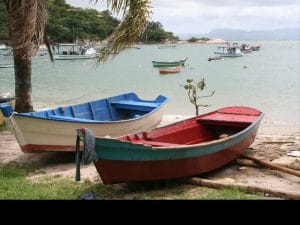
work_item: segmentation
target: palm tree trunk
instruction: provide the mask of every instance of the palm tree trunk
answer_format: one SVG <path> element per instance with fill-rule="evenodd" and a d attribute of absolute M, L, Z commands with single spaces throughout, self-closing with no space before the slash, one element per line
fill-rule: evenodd
<path fill-rule="evenodd" d="M 24 48 L 18 49 L 14 49 L 13 52 L 14 56 L 15 76 L 15 96 L 16 98 L 15 111 L 20 112 L 29 112 L 33 111 L 33 108 L 31 100 L 31 90 L 32 92 L 31 83 L 31 70 L 32 72 L 31 63 L 31 56 L 27 57 L 24 57 L 24 55 L 28 55 L 28 53 L 31 50 L 26 47 Z"/>

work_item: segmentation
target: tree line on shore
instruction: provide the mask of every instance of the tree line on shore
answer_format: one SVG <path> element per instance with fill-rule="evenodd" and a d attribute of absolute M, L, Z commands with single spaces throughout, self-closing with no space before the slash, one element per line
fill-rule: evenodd
<path fill-rule="evenodd" d="M 62 43 L 80 41 L 102 41 L 112 34 L 121 21 L 113 17 L 110 11 L 106 10 L 100 12 L 94 9 L 85 9 L 71 6 L 64 1 L 66 0 L 54 0 L 48 2 L 48 22 L 46 28 L 47 34 L 51 42 Z M 172 33 L 165 31 L 161 23 L 150 21 L 148 24 L 146 29 L 139 41 L 146 43 L 162 43 L 166 41 L 177 41 L 179 38 Z M 0 1 L 0 40 L 5 43 L 9 44 L 9 33 L 8 18 L 6 6 L 3 1 Z"/>

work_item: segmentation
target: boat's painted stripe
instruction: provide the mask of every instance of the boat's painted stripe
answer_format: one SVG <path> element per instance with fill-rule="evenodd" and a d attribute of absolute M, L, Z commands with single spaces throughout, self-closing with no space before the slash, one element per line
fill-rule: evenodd
<path fill-rule="evenodd" d="M 197 157 L 214 153 L 221 151 L 234 145 L 239 143 L 246 138 L 251 135 L 255 135 L 258 128 L 263 115 L 261 115 L 256 122 L 252 124 L 247 128 L 236 134 L 227 138 L 222 139 L 202 144 L 188 145 L 184 145 L 176 147 L 164 147 L 160 148 L 147 146 L 140 144 L 133 144 L 129 142 L 124 142 L 114 139 L 96 138 L 96 145 L 95 149 L 97 157 L 97 159 L 116 160 L 131 160 L 140 161 L 155 160 L 166 160 L 181 159 L 186 158 Z"/>
<path fill-rule="evenodd" d="M 27 153 L 40 152 L 50 151 L 65 152 L 74 152 L 75 150 L 75 144 L 73 145 L 42 145 L 32 144 L 28 144 L 26 145 L 20 146 L 22 151 Z"/>

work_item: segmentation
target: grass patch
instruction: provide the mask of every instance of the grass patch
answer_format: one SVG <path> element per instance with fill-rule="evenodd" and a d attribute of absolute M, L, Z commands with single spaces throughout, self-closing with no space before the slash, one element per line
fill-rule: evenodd
<path fill-rule="evenodd" d="M 0 199 L 80 199 L 83 194 L 88 193 L 94 193 L 98 199 L 140 199 L 144 200 L 171 199 L 176 199 L 180 200 L 191 199 L 201 200 L 202 199 L 263 199 L 263 195 L 248 194 L 239 190 L 234 188 L 218 190 L 186 184 L 181 180 L 175 180 L 148 182 L 143 182 L 109 185 L 105 185 L 98 183 L 91 183 L 90 181 L 76 182 L 73 180 L 59 176 L 47 176 L 43 180 L 33 181 L 26 178 L 29 173 L 38 173 L 43 172 L 43 167 L 53 164 L 53 160 L 48 159 L 40 162 L 32 162 L 25 164 L 20 164 L 14 162 L 0 165 Z"/>
<path fill-rule="evenodd" d="M 223 189 L 218 190 L 220 191 L 209 193 L 206 197 L 205 195 L 205 199 L 216 199 L 233 200 L 253 200 L 264 199 L 268 199 L 262 194 L 250 194 L 240 190 L 241 189 L 235 188 L 225 188 Z"/>

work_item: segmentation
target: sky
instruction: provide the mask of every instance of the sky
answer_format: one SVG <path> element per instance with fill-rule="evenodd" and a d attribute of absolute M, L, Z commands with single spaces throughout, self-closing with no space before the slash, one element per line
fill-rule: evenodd
<path fill-rule="evenodd" d="M 165 30 L 172 32 L 176 35 L 198 33 L 206 33 L 216 29 L 225 28 L 236 29 L 240 29 L 248 31 L 259 30 L 269 30 L 281 28 L 300 28 L 300 0 L 152 0 L 151 5 L 152 9 L 151 20 L 156 22 L 160 22 Z M 88 0 L 66 0 L 67 3 L 73 6 L 87 8 L 94 8 L 100 11 L 106 9 L 106 1 L 99 0 L 96 5 Z"/>

